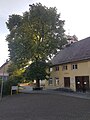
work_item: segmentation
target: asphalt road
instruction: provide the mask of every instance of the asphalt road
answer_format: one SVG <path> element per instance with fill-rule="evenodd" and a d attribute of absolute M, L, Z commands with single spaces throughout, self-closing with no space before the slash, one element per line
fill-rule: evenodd
<path fill-rule="evenodd" d="M 39 93 L 37 94 L 33 93 L 35 94 L 21 94 L 9 96 L 3 98 L 1 102 L 0 100 L 0 120 L 90 120 L 90 101 L 89 99 L 85 99 L 77 98 L 71 96 L 67 96 L 56 94 L 43 94 Z"/>

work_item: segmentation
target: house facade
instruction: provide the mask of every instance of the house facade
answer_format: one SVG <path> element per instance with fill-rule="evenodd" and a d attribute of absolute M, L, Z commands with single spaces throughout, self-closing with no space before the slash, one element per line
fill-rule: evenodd
<path fill-rule="evenodd" d="M 7 80 L 9 75 L 9 73 L 7 71 L 8 67 L 10 63 L 11 62 L 7 61 L 0 67 L 0 78 L 4 80 Z"/>
<path fill-rule="evenodd" d="M 68 45 L 62 50 L 51 60 L 52 64 L 51 68 L 50 69 L 50 77 L 49 81 L 46 82 L 46 88 L 69 88 L 75 91 L 85 91 L 90 89 L 90 37 L 86 38 L 82 40 Z"/>

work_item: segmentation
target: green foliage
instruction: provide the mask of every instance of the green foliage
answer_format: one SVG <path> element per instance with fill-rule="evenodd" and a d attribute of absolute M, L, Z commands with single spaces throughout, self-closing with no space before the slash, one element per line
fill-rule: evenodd
<path fill-rule="evenodd" d="M 3 96 L 6 95 L 10 95 L 11 91 L 12 82 L 8 80 L 6 81 L 4 81 L 3 84 Z"/>
<path fill-rule="evenodd" d="M 23 69 L 19 69 L 17 65 L 12 62 L 8 67 L 7 73 L 8 71 L 9 75 L 9 80 L 11 80 L 15 82 L 15 80 L 17 85 L 17 82 L 20 83 L 24 80 L 23 73 L 25 70 Z"/>
<path fill-rule="evenodd" d="M 63 27 L 64 25 L 64 21 L 60 19 L 60 14 L 57 13 L 57 11 L 56 7 L 52 7 L 48 8 L 49 7 L 44 6 L 40 3 L 35 4 L 29 5 L 29 11 L 26 11 L 22 16 L 13 14 L 14 15 L 11 15 L 6 23 L 8 30 L 9 28 L 10 34 L 7 36 L 6 41 L 8 41 L 8 45 L 10 53 L 10 58 L 13 63 L 14 63 L 9 70 L 10 75 L 10 79 L 22 79 L 22 74 L 19 74 L 21 69 L 21 68 L 25 68 L 28 64 L 29 67 L 27 68 L 25 72 L 26 76 L 26 78 L 32 80 L 36 79 L 38 81 L 46 78 L 47 75 L 46 70 L 46 65 L 47 64 L 42 62 L 45 61 L 49 59 L 54 55 L 56 54 L 58 50 L 62 49 L 62 46 L 66 44 L 67 42 L 64 36 L 65 36 L 64 32 L 65 32 Z M 29 62 L 32 61 L 32 63 L 30 66 L 29 65 Z"/>
<path fill-rule="evenodd" d="M 44 80 L 49 78 L 49 74 L 46 69 L 49 67 L 49 64 L 44 61 L 38 61 L 31 63 L 31 65 L 27 67 L 24 73 L 25 78 L 28 80 L 33 80 L 31 81 L 36 80 L 36 86 L 39 87 L 40 87 L 39 79 L 40 80 Z"/>
<path fill-rule="evenodd" d="M 5 95 L 10 95 L 11 93 L 11 87 L 13 86 L 17 86 L 20 81 L 19 75 L 17 80 L 17 77 L 16 80 L 14 75 L 14 79 L 11 79 L 11 76 L 8 80 L 4 81 L 6 80 L 3 80 L 3 90 L 2 91 L 3 91 L 2 95 L 4 96 Z M 2 78 L 0 78 L 0 92 L 1 94 L 1 88 L 2 82 Z"/>
<path fill-rule="evenodd" d="M 28 66 L 24 73 L 25 76 L 27 80 L 38 80 L 36 79 L 42 80 L 47 79 L 49 75 L 47 71 L 46 70 L 49 66 L 46 62 L 40 61 L 36 61 L 38 62 L 34 62 L 29 66 Z"/>
<path fill-rule="evenodd" d="M 35 61 L 36 59 L 41 60 L 45 60 L 53 56 L 53 54 L 56 54 L 58 49 L 61 49 L 64 44 L 66 44 L 66 40 L 64 37 L 64 28 L 63 30 L 64 21 L 62 20 L 60 20 L 60 14 L 57 13 L 57 9 L 52 7 L 48 8 L 46 6 L 42 6 L 42 4 L 40 3 L 30 5 L 29 11 L 24 13 L 23 16 L 15 15 L 9 16 L 9 19 L 7 23 L 7 26 L 10 31 L 10 33 L 7 37 L 6 40 L 8 41 L 8 45 L 10 53 L 10 57 L 13 62 L 21 67 L 26 66 L 27 63 L 31 60 L 31 61 Z"/>
<path fill-rule="evenodd" d="M 16 84 L 16 80 L 11 81 L 13 80 L 6 80 L 8 81 L 3 81 L 3 92 L 2 90 L 3 94 L 2 92 L 3 97 L 5 95 L 10 95 L 11 93 L 11 86 L 19 84 L 17 82 Z M 1 93 L 1 88 L 2 80 L 0 80 L 0 91 Z"/>
<path fill-rule="evenodd" d="M 7 28 L 11 31 L 16 28 L 20 26 L 21 24 L 22 19 L 20 15 L 18 15 L 12 14 L 14 15 L 10 15 L 9 18 L 8 22 L 6 22 Z"/>
<path fill-rule="evenodd" d="M 19 82 L 19 81 L 15 79 L 16 80 L 9 80 L 11 79 L 8 80 L 3 82 L 3 96 L 6 95 L 10 95 L 11 93 L 11 87 L 13 86 L 17 86 Z"/>

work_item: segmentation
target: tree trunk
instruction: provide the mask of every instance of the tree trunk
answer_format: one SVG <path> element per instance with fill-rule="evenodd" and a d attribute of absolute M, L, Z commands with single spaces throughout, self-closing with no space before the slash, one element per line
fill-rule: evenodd
<path fill-rule="evenodd" d="M 38 78 L 36 81 L 36 87 L 40 88 L 38 87 L 40 87 L 40 82 Z"/>

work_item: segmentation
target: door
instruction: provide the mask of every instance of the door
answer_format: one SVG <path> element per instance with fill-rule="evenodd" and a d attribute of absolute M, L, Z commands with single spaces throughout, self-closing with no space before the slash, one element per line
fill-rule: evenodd
<path fill-rule="evenodd" d="M 76 91 L 86 92 L 89 88 L 89 76 L 77 76 L 75 77 L 76 83 Z"/>
<path fill-rule="evenodd" d="M 64 87 L 66 87 L 70 88 L 70 77 L 64 77 Z"/>

